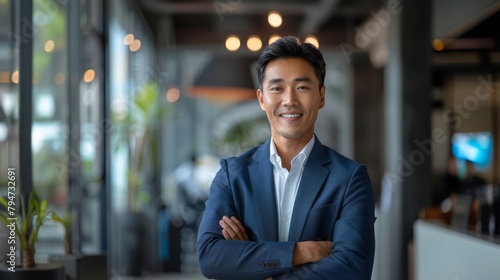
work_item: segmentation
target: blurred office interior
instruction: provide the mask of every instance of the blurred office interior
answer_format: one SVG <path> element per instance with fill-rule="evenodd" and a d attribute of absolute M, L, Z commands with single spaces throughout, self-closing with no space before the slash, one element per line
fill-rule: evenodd
<path fill-rule="evenodd" d="M 293 35 L 318 45 L 327 62 L 326 105 L 318 117 L 316 133 L 323 143 L 368 166 L 377 200 L 376 221 L 377 249 L 372 279 L 387 280 L 414 279 L 497 279 L 500 254 L 500 36 L 500 1 L 402 0 L 271 0 L 103 0 L 0 0 L 0 195 L 7 197 L 8 168 L 15 168 L 18 195 L 26 198 L 33 189 L 39 198 L 47 200 L 49 211 L 71 215 L 73 255 L 103 255 L 106 262 L 104 279 L 204 279 L 199 272 L 195 246 L 196 233 L 206 195 L 220 158 L 235 155 L 266 140 L 270 135 L 268 123 L 255 98 L 254 63 L 262 49 L 278 36 Z M 64 227 L 48 218 L 39 233 L 35 258 L 40 264 L 64 253 Z M 6 256 L 7 228 L 0 228 L 0 261 Z M 459 186 L 450 186 L 450 175 Z"/>

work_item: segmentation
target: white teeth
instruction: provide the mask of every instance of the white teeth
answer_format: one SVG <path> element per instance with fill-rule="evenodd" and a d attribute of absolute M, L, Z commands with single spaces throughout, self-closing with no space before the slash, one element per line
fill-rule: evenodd
<path fill-rule="evenodd" d="M 296 118 L 301 116 L 301 114 L 282 114 L 281 116 L 285 118 Z"/>

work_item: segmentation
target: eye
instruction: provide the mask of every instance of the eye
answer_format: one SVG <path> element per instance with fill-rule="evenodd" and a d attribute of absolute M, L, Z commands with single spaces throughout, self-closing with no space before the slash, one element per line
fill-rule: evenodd
<path fill-rule="evenodd" d="M 283 89 L 280 87 L 273 87 L 268 90 L 275 92 L 280 91 Z"/>
<path fill-rule="evenodd" d="M 307 86 L 303 85 L 301 86 L 300 86 L 296 89 L 301 90 L 307 90 L 310 88 Z"/>

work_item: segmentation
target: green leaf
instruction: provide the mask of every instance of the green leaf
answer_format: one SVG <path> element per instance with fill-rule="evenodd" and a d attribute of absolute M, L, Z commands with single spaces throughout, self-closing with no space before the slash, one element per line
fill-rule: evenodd
<path fill-rule="evenodd" d="M 40 208 L 40 213 L 45 213 L 46 211 L 47 206 L 47 202 L 46 200 L 42 200 Z"/>
<path fill-rule="evenodd" d="M 51 216 L 52 220 L 53 220 L 62 224 L 64 224 L 64 223 L 63 219 L 57 214 L 58 213 L 52 212 Z"/>
<path fill-rule="evenodd" d="M 5 197 L 0 196 L 0 204 L 7 208 L 8 206 L 7 201 L 3 198 Z"/>
<path fill-rule="evenodd" d="M 46 219 L 52 212 L 47 212 L 47 201 L 45 200 L 38 201 L 34 191 L 30 193 L 27 207 L 26 208 L 25 200 L 23 195 L 19 195 L 21 211 L 21 215 L 18 218 L 16 225 L 15 231 L 20 242 L 21 248 L 25 249 L 29 248 L 34 251 L 38 236 L 39 230 Z M 7 224 L 11 224 L 8 218 L 11 218 L 6 211 L 0 211 L 0 221 Z M 6 200 L 2 197 L 0 197 L 0 203 L 6 207 L 8 204 Z"/>
<path fill-rule="evenodd" d="M 20 195 L 21 207 L 21 218 L 24 220 L 26 217 L 25 204 L 24 198 L 23 195 Z"/>
<path fill-rule="evenodd" d="M 64 228 L 67 231 L 69 231 L 71 226 L 71 215 L 69 212 L 65 212 L 63 217 L 59 216 L 57 213 L 53 212 L 51 212 L 51 219 L 56 222 L 60 223 Z"/>
<path fill-rule="evenodd" d="M 10 223 L 7 219 L 8 218 L 4 215 L 3 211 L 1 214 L 3 215 L 0 216 L 0 220 L 7 225 L 11 224 Z"/>

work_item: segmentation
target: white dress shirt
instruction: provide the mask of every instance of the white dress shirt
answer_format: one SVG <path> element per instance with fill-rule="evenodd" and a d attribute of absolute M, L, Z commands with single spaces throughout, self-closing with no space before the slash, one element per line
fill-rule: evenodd
<path fill-rule="evenodd" d="M 273 139 L 271 139 L 270 150 L 270 160 L 274 167 L 273 170 L 275 186 L 276 197 L 278 216 L 279 241 L 288 241 L 291 218 L 296 196 L 305 165 L 306 162 L 314 145 L 314 141 L 315 137 L 313 137 L 302 150 L 301 152 L 292 159 L 290 173 L 286 168 L 282 167 L 281 159 L 277 153 L 277 152 Z"/>

